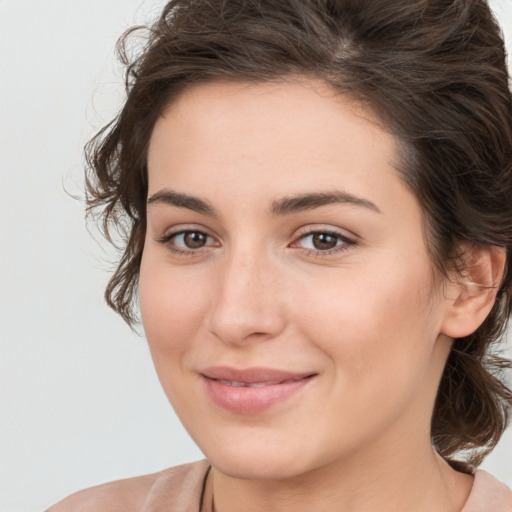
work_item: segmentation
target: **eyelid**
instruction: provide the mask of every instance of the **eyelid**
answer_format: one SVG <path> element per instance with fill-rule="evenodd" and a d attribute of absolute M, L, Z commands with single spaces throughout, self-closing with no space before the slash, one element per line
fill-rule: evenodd
<path fill-rule="evenodd" d="M 308 235 L 319 233 L 327 233 L 332 234 L 338 236 L 343 239 L 354 243 L 359 241 L 359 237 L 353 233 L 344 229 L 330 225 L 320 224 L 309 224 L 311 225 L 304 226 L 299 229 L 294 236 L 294 239 L 297 240 L 304 237 Z"/>
<path fill-rule="evenodd" d="M 216 238 L 211 232 L 211 230 L 200 224 L 177 224 L 167 228 L 163 231 L 163 235 L 159 236 L 159 238 L 169 237 L 185 232 L 198 232 L 203 233 L 211 237 Z"/>
<path fill-rule="evenodd" d="M 178 225 L 166 230 L 163 235 L 155 237 L 155 241 L 165 246 L 169 251 L 178 255 L 194 255 L 199 254 L 211 247 L 220 246 L 215 236 L 212 235 L 204 226 L 196 225 Z M 208 238 L 216 242 L 213 244 L 206 244 L 205 246 L 195 249 L 176 246 L 172 246 L 171 241 L 178 236 L 188 233 L 194 233 L 192 232 L 204 234 Z"/>
<path fill-rule="evenodd" d="M 315 255 L 315 257 L 328 257 L 347 250 L 358 244 L 358 237 L 352 233 L 348 234 L 345 230 L 331 226 L 319 225 L 310 225 L 302 228 L 298 231 L 289 247 L 295 248 L 300 241 L 308 237 L 317 234 L 328 234 L 339 238 L 343 242 L 332 247 L 334 248 L 323 250 L 297 247 L 306 253 L 306 255 Z"/>
<path fill-rule="evenodd" d="M 353 246 L 357 245 L 359 241 L 357 236 L 342 229 L 337 227 L 322 225 L 309 225 L 301 228 L 297 231 L 288 247 L 298 249 L 308 256 L 315 255 L 315 257 L 323 257 L 331 256 L 349 249 Z M 163 245 L 172 253 L 179 256 L 189 256 L 200 255 L 207 251 L 212 247 L 220 247 L 220 244 L 215 236 L 211 234 L 209 230 L 203 226 L 199 225 L 178 225 L 166 230 L 162 236 L 155 237 L 155 241 Z M 300 241 L 316 234 L 328 234 L 337 238 L 342 242 L 329 249 L 313 249 L 300 246 Z M 197 248 L 189 248 L 171 244 L 172 240 L 179 236 L 190 232 L 203 233 L 212 243 L 207 242 L 204 246 Z"/>

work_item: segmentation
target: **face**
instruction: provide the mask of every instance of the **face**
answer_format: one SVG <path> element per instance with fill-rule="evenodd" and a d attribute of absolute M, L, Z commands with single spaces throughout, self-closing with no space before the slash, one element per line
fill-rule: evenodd
<path fill-rule="evenodd" d="M 362 108 L 317 82 L 256 84 L 213 83 L 189 89 L 170 105 L 155 125 L 148 156 L 149 186 L 147 232 L 140 273 L 140 303 L 146 335 L 162 386 L 185 427 L 214 466 L 227 474 L 248 478 L 285 478 L 367 454 L 372 457 L 403 445 L 406 449 L 430 442 L 429 424 L 435 393 L 450 343 L 441 331 L 447 304 L 425 247 L 422 214 L 417 200 L 402 181 L 392 163 L 396 160 L 396 142 Z"/>

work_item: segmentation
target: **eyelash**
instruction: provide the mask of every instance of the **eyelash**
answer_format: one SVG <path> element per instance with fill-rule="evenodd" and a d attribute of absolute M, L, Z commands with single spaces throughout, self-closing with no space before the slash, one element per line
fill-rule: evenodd
<path fill-rule="evenodd" d="M 193 249 L 186 249 L 178 248 L 172 245 L 171 241 L 177 237 L 181 235 L 191 234 L 191 233 L 204 235 L 208 239 L 214 238 L 203 231 L 196 229 L 185 229 L 172 233 L 166 234 L 156 239 L 157 242 L 165 245 L 168 250 L 172 253 L 177 256 L 192 256 L 204 252 L 205 246 L 195 250 Z"/>
<path fill-rule="evenodd" d="M 358 243 L 353 239 L 339 232 L 326 229 L 325 230 L 319 229 L 314 230 L 309 230 L 300 235 L 295 242 L 294 242 L 289 246 L 294 247 L 298 242 L 317 235 L 328 235 L 337 239 L 337 245 L 330 249 L 324 250 L 302 248 L 302 253 L 309 257 L 328 257 L 345 251 Z"/>
<path fill-rule="evenodd" d="M 356 240 L 350 238 L 345 235 L 335 231 L 318 229 L 319 230 L 309 230 L 298 236 L 297 239 L 288 247 L 295 247 L 298 242 L 315 235 L 327 235 L 337 238 L 337 245 L 330 249 L 324 250 L 302 248 L 302 253 L 309 257 L 324 257 L 329 256 L 346 251 L 351 247 L 357 244 Z M 157 238 L 156 241 L 161 244 L 166 246 L 170 252 L 177 256 L 191 256 L 200 254 L 207 249 L 208 245 L 202 247 L 197 249 L 188 249 L 178 248 L 172 245 L 170 241 L 181 235 L 192 234 L 200 234 L 210 239 L 214 237 L 203 231 L 195 229 L 186 229 L 167 234 Z"/>

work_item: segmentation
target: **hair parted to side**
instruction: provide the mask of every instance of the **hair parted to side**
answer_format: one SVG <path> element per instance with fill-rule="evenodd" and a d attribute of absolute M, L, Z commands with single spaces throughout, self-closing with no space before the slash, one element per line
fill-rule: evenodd
<path fill-rule="evenodd" d="M 455 267 L 454 249 L 459 241 L 505 247 L 508 263 L 491 313 L 475 333 L 455 341 L 442 378 L 432 420 L 433 444 L 446 459 L 463 450 L 467 460 L 477 465 L 496 444 L 507 426 L 512 405 L 512 392 L 505 382 L 503 372 L 511 363 L 498 355 L 497 346 L 503 337 L 512 306 L 512 103 L 504 46 L 500 30 L 485 0 L 390 0 L 384 3 L 366 0 L 173 0 L 166 5 L 160 17 L 151 27 L 136 27 L 125 34 L 117 47 L 126 69 L 127 99 L 121 113 L 86 145 L 88 209 L 100 222 L 109 241 L 112 227 L 125 237 L 121 258 L 106 290 L 106 301 L 132 326 L 137 319 L 138 276 L 145 235 L 147 188 L 147 149 L 154 124 L 164 108 L 185 88 L 215 80 L 258 82 L 307 78 L 321 79 L 341 94 L 347 94 L 369 107 L 402 143 L 402 177 L 415 193 L 424 211 L 428 248 L 437 267 L 446 274 Z M 144 30 L 145 44 L 136 56 L 129 59 L 126 48 L 133 35 Z"/>

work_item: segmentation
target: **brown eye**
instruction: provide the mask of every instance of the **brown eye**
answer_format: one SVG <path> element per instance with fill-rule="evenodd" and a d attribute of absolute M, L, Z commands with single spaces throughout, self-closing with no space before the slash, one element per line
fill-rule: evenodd
<path fill-rule="evenodd" d="M 200 252 L 201 249 L 217 245 L 214 239 L 206 233 L 201 231 L 186 230 L 169 234 L 155 240 L 167 247 L 171 252 L 182 253 L 187 253 Z"/>
<path fill-rule="evenodd" d="M 312 243 L 313 247 L 317 250 L 323 251 L 331 249 L 337 246 L 339 241 L 340 236 L 327 233 L 316 233 L 312 235 Z"/>
<path fill-rule="evenodd" d="M 186 247 L 190 249 L 198 249 L 203 247 L 206 245 L 208 236 L 204 233 L 191 231 L 183 233 L 183 242 Z"/>
<path fill-rule="evenodd" d="M 306 250 L 308 256 L 312 255 L 319 256 L 331 256 L 342 252 L 358 244 L 354 239 L 348 237 L 344 234 L 332 231 L 325 231 L 319 230 L 317 231 L 311 231 L 303 235 L 290 246 L 295 247 L 300 247 Z"/>

